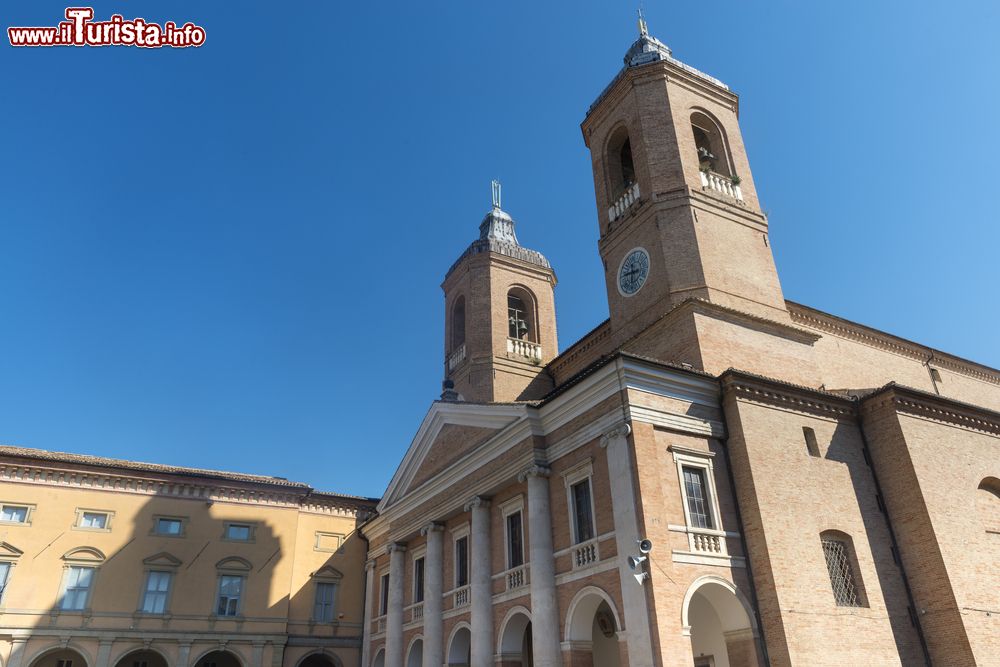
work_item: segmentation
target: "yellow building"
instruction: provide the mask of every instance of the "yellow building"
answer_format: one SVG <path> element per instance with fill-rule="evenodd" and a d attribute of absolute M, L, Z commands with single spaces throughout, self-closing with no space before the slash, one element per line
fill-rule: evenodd
<path fill-rule="evenodd" d="M 278 478 L 164 466 L 0 446 L 0 656 L 4 667 L 337 667 L 359 663 L 364 560 L 367 546 L 356 530 L 375 505 L 370 499 L 318 492 L 305 485 Z"/>

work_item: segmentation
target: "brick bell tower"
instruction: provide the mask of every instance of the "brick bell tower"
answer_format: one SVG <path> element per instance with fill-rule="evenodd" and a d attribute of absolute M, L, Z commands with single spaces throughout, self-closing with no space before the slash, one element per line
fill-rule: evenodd
<path fill-rule="evenodd" d="M 493 205 L 480 224 L 480 233 L 448 271 L 442 285 L 445 298 L 445 399 L 479 402 L 503 402 L 537 399 L 552 389 L 551 378 L 542 369 L 558 352 L 554 299 L 555 275 L 547 259 L 539 252 L 522 247 L 516 237 L 514 220 L 501 207 L 500 183 L 493 181 Z"/>
<path fill-rule="evenodd" d="M 589 109 L 581 128 L 591 155 L 600 228 L 599 250 L 604 264 L 612 329 L 619 341 L 639 331 L 684 300 L 697 298 L 782 323 L 789 320 L 769 243 L 767 221 L 759 205 L 738 122 L 738 97 L 725 84 L 673 58 L 669 47 L 650 35 L 640 14 L 638 39 L 628 50 L 622 70 Z"/>

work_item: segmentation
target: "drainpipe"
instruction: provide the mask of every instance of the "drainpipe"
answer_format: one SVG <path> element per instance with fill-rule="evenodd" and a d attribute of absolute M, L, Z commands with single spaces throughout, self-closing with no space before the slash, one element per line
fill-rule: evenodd
<path fill-rule="evenodd" d="M 884 502 L 885 496 L 882 491 L 870 453 L 870 449 L 865 430 L 865 425 L 861 411 L 861 399 L 855 394 L 852 398 L 863 446 L 863 453 L 872 476 L 876 492 L 883 501 L 881 505 L 885 508 L 882 512 L 889 535 L 891 547 L 895 554 L 909 605 L 912 611 L 911 619 L 917 632 L 926 667 L 932 667 L 932 662 L 926 640 L 921 623 L 919 610 L 915 602 L 902 559 L 902 554 L 899 548 L 887 507 Z M 928 361 L 933 358 L 933 353 Z"/>

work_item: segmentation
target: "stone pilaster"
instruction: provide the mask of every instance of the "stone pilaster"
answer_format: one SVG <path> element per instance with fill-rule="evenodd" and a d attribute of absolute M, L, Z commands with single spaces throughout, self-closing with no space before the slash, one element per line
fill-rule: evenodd
<path fill-rule="evenodd" d="M 436 666 L 444 664 L 444 646 L 442 606 L 443 586 L 443 525 L 432 523 L 423 528 L 421 532 L 426 538 L 426 547 L 424 571 L 423 664 Z"/>
<path fill-rule="evenodd" d="M 624 629 L 630 663 L 633 667 L 654 667 L 648 609 L 643 586 L 636 581 L 627 562 L 628 555 L 637 553 L 639 536 L 636 506 L 638 499 L 635 494 L 632 473 L 634 457 L 627 439 L 631 432 L 630 425 L 622 423 L 601 437 L 601 445 L 606 451 L 611 490 L 613 515 L 619 566 L 619 575 L 622 594 Z"/>
<path fill-rule="evenodd" d="M 390 557 L 389 588 L 389 593 L 386 623 L 386 642 L 385 663 L 386 667 L 403 667 L 403 610 L 405 554 L 405 545 L 393 543 L 386 547 Z"/>
<path fill-rule="evenodd" d="M 492 574 L 491 559 L 490 503 L 486 498 L 475 497 L 464 508 L 471 513 L 471 539 L 470 584 L 471 606 L 470 616 L 471 626 L 471 665 L 490 665 L 493 661 L 493 624 L 491 578 Z"/>
<path fill-rule="evenodd" d="M 555 569 L 549 489 L 549 467 L 542 465 L 534 465 L 519 476 L 519 480 L 527 482 L 527 508 L 529 539 L 529 553 L 530 593 L 532 616 L 533 664 L 536 667 L 561 667 L 562 662 L 560 645 L 559 612 L 555 581 Z"/>
<path fill-rule="evenodd" d="M 371 631 L 373 619 L 374 598 L 375 594 L 374 588 L 375 574 L 375 559 L 367 561 L 365 566 L 366 578 L 365 596 L 363 622 L 362 664 L 366 667 L 370 664 L 370 659 Z"/>

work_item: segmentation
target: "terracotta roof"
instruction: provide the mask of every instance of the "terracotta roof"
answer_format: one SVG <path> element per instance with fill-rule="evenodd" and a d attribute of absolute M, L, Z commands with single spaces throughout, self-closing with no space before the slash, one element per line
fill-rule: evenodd
<path fill-rule="evenodd" d="M 280 477 L 256 475 L 251 474 L 157 464 L 77 454 L 11 446 L 0 446 L 0 457 L 6 457 L 60 463 L 173 475 L 181 475 L 283 487 L 305 491 L 311 491 L 311 487 L 303 483 L 291 481 Z"/>

